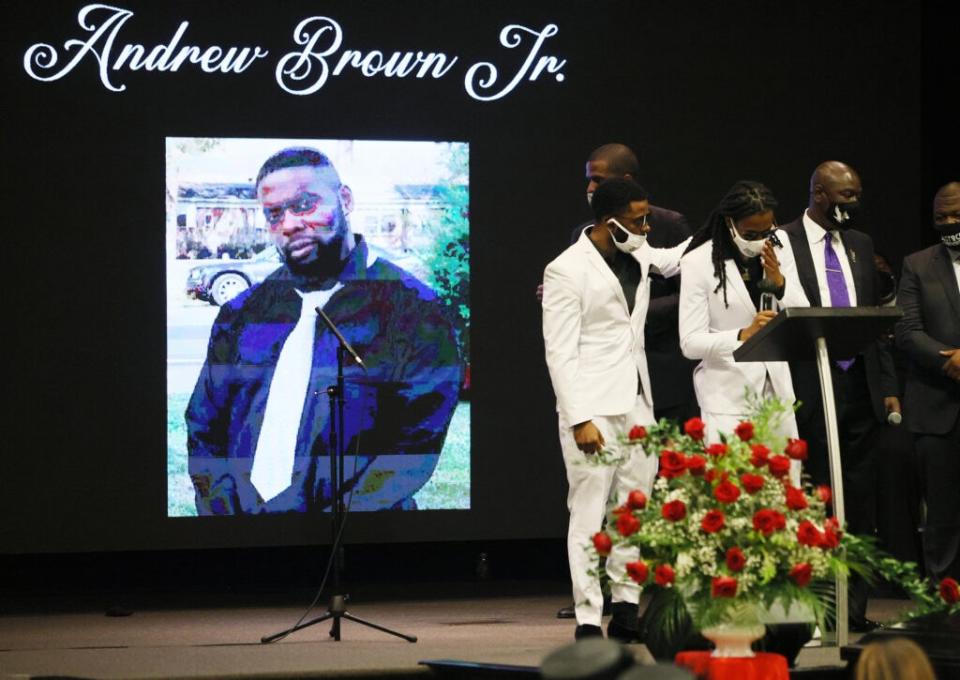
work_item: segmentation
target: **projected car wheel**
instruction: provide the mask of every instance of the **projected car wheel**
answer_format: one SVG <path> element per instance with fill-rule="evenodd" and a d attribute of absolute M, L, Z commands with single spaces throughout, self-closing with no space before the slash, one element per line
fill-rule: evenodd
<path fill-rule="evenodd" d="M 211 303 L 219 306 L 225 304 L 237 295 L 250 287 L 249 281 L 243 276 L 236 273 L 230 272 L 217 276 L 211 284 Z"/>

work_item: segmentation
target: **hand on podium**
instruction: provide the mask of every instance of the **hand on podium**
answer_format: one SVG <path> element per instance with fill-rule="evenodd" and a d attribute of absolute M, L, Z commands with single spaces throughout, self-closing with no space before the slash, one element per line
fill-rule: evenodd
<path fill-rule="evenodd" d="M 740 330 L 738 335 L 738 339 L 745 342 L 777 315 L 777 312 L 772 310 L 759 311 L 749 326 Z"/>

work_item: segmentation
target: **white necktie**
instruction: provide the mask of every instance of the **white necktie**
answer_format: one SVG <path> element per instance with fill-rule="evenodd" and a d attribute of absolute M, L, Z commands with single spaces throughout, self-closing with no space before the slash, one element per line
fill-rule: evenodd
<path fill-rule="evenodd" d="M 251 481 L 266 503 L 291 486 L 298 434 L 311 371 L 317 314 L 314 308 L 323 306 L 342 285 L 338 284 L 329 290 L 301 293 L 302 305 L 300 318 L 281 349 L 270 387 L 251 472 Z"/>

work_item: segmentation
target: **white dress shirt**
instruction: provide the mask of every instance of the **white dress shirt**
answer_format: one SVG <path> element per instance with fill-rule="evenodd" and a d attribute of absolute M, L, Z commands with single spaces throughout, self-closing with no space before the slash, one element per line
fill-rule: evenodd
<path fill-rule="evenodd" d="M 948 249 L 948 252 L 952 260 L 954 273 L 957 280 L 958 288 L 960 288 L 960 252 Z"/>
<path fill-rule="evenodd" d="M 827 232 L 809 216 L 806 210 L 802 218 L 814 265 L 822 307 L 833 307 L 826 276 L 825 255 L 825 236 Z M 831 230 L 831 244 L 838 257 L 846 285 L 851 308 L 857 306 L 857 294 L 846 252 L 839 230 Z"/>

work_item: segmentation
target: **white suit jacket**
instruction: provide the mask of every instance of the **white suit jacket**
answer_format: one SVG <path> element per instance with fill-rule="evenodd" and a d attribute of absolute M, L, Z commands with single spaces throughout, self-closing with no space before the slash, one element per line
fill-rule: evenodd
<path fill-rule="evenodd" d="M 622 415 L 633 409 L 638 393 L 638 375 L 642 385 L 643 396 L 651 407 L 653 403 L 644 348 L 644 327 L 650 296 L 649 271 L 654 266 L 665 278 L 679 274 L 679 262 L 688 241 L 669 249 L 658 249 L 645 244 L 631 255 L 640 263 L 642 274 L 631 315 L 619 280 L 588 237 L 586 228 L 577 241 L 546 266 L 543 282 L 543 331 L 547 364 L 557 400 L 557 409 L 563 421 L 571 427 L 597 416 Z"/>
<path fill-rule="evenodd" d="M 736 362 L 731 354 L 743 343 L 737 339 L 739 330 L 750 325 L 757 311 L 734 261 L 729 259 L 724 262 L 729 307 L 725 307 L 722 289 L 713 292 L 718 283 L 711 258 L 712 241 L 708 241 L 683 257 L 681 264 L 681 288 L 679 306 L 679 333 L 682 353 L 688 358 L 702 360 L 694 372 L 694 384 L 699 405 L 703 411 L 720 414 L 741 414 L 746 412 L 745 389 L 762 396 L 767 373 L 776 396 L 787 404 L 793 404 L 795 398 L 789 366 L 786 362 Z M 805 307 L 809 305 L 798 277 L 793 253 L 788 239 L 782 238 L 783 247 L 776 250 L 785 283 L 784 297 L 778 302 L 780 307 Z"/>

